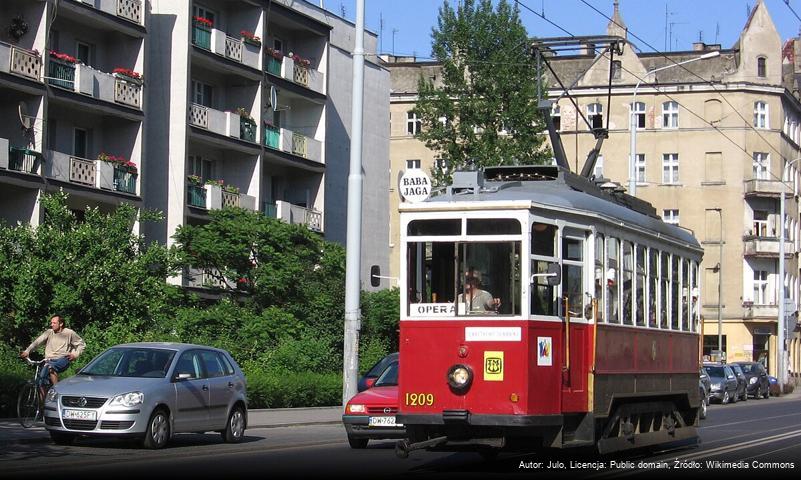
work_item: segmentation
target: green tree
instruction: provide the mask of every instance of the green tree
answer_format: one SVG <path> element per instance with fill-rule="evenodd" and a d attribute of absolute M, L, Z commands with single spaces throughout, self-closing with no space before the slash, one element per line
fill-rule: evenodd
<path fill-rule="evenodd" d="M 520 20 L 517 7 L 512 8 L 505 0 L 500 0 L 494 9 L 491 0 L 462 0 L 455 11 L 446 0 L 439 11 L 438 25 L 432 29 L 432 52 L 435 59 L 442 64 L 442 84 L 437 86 L 430 80 L 421 77 L 418 84 L 419 99 L 414 110 L 422 121 L 422 130 L 418 135 L 441 161 L 431 170 L 436 184 L 448 183 L 452 170 L 472 165 L 478 167 L 501 165 L 542 164 L 551 158 L 550 152 L 543 145 L 544 122 L 537 108 L 537 81 L 535 65 L 529 53 L 529 38 Z"/>

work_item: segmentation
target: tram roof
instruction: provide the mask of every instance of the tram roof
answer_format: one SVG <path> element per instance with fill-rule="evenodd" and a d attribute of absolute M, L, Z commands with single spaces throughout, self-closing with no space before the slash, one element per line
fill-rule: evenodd
<path fill-rule="evenodd" d="M 555 166 L 524 166 L 520 167 L 489 167 L 483 172 L 457 172 L 454 176 L 454 183 L 442 193 L 417 204 L 402 204 L 401 210 L 406 211 L 438 209 L 443 207 L 442 203 L 463 202 L 492 202 L 495 209 L 505 204 L 521 206 L 527 204 L 534 206 L 541 205 L 551 209 L 568 209 L 580 214 L 598 214 L 614 224 L 615 220 L 636 228 L 652 232 L 656 235 L 670 238 L 701 250 L 700 244 L 692 233 L 677 226 L 664 223 L 650 203 L 624 193 L 604 190 L 587 179 Z"/>

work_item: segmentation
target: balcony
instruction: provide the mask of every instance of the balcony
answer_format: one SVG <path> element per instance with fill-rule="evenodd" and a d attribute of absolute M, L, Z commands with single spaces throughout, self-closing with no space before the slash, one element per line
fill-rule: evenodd
<path fill-rule="evenodd" d="M 755 304 L 752 302 L 743 302 L 743 318 L 748 319 L 757 319 L 762 318 L 776 320 L 778 316 L 778 305 L 774 304 Z"/>
<path fill-rule="evenodd" d="M 18 47 L 4 42 L 0 42 L 0 72 L 11 73 L 34 81 L 41 82 L 41 76 L 42 62 L 40 54 L 37 52 Z"/>
<path fill-rule="evenodd" d="M 745 197 L 779 197 L 782 191 L 782 182 L 776 180 L 758 179 L 752 179 L 744 181 L 744 193 Z"/>
<path fill-rule="evenodd" d="M 744 247 L 744 256 L 749 257 L 778 258 L 779 254 L 779 245 L 780 241 L 778 237 L 751 236 L 747 235 L 743 237 Z M 786 239 L 785 242 L 785 259 L 792 258 L 795 252 L 795 248 L 794 243 Z"/>
<path fill-rule="evenodd" d="M 222 289 L 227 288 L 226 282 L 220 278 L 220 274 L 219 270 L 213 269 L 193 268 L 192 267 L 184 269 L 183 282 L 184 287 L 200 288 L 218 288 Z"/>
<path fill-rule="evenodd" d="M 48 68 L 48 84 L 55 86 L 111 103 L 116 103 L 139 109 L 142 105 L 142 81 L 123 75 L 105 73 L 83 64 L 74 64 L 51 59 Z"/>
<path fill-rule="evenodd" d="M 135 195 L 137 194 L 138 173 L 129 170 L 114 162 L 87 159 L 60 152 L 50 151 L 48 160 L 46 164 L 47 174 L 51 178 L 83 186 Z"/>
<path fill-rule="evenodd" d="M 322 142 L 293 131 L 288 129 L 272 127 L 268 125 L 264 130 L 264 145 L 270 148 L 294 155 L 322 164 Z"/>
<path fill-rule="evenodd" d="M 43 158 L 42 153 L 26 148 L 8 146 L 8 139 L 0 138 L 0 169 L 6 169 L 18 172 L 38 175 L 42 164 Z"/>
<path fill-rule="evenodd" d="M 229 36 L 224 32 L 193 19 L 192 38 L 193 45 L 212 52 L 220 56 L 255 69 L 260 69 L 260 63 L 259 65 L 261 45 L 239 38 Z"/>
<path fill-rule="evenodd" d="M 277 76 L 321 94 L 325 95 L 325 75 L 315 69 L 297 64 L 292 57 L 285 56 L 280 60 L 276 59 L 273 55 L 268 54 L 266 57 L 266 64 L 265 69 L 267 73 Z"/>
<path fill-rule="evenodd" d="M 199 185 L 191 183 L 187 185 L 187 202 L 189 206 L 210 210 L 237 207 L 256 211 L 256 199 L 252 196 L 235 192 L 224 190 L 221 186 L 208 184 L 204 185 Z"/>
<path fill-rule="evenodd" d="M 279 200 L 274 203 L 264 202 L 262 206 L 262 211 L 267 217 L 276 218 L 288 224 L 293 224 L 304 225 L 310 230 L 322 233 L 323 229 L 323 221 L 322 212 Z"/>
<path fill-rule="evenodd" d="M 255 122 L 239 115 L 233 112 L 224 112 L 197 104 L 191 104 L 189 114 L 189 124 L 226 137 L 232 137 L 251 142 L 256 143 L 256 126 Z"/>
<path fill-rule="evenodd" d="M 81 3 L 95 9 L 103 12 L 113 17 L 117 17 L 140 26 L 144 26 L 144 19 L 143 0 L 75 0 L 76 2 Z"/>

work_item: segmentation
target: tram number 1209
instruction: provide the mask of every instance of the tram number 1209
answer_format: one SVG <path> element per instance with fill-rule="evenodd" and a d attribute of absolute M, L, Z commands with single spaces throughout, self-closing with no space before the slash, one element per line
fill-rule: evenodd
<path fill-rule="evenodd" d="M 405 405 L 410 406 L 432 406 L 434 403 L 434 395 L 430 393 L 405 393 Z"/>

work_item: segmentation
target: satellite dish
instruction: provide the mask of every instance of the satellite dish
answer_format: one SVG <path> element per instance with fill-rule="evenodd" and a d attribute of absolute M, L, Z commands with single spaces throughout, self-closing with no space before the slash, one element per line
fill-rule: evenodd
<path fill-rule="evenodd" d="M 270 101 L 272 109 L 275 113 L 275 111 L 289 110 L 291 108 L 288 106 L 279 106 L 278 103 L 277 90 L 274 85 L 271 85 L 270 90 Z"/>
<path fill-rule="evenodd" d="M 23 101 L 19 101 L 18 107 L 19 119 L 23 128 L 27 129 L 31 129 L 33 125 L 33 119 L 35 118 L 29 115 L 28 114 L 27 104 Z"/>

